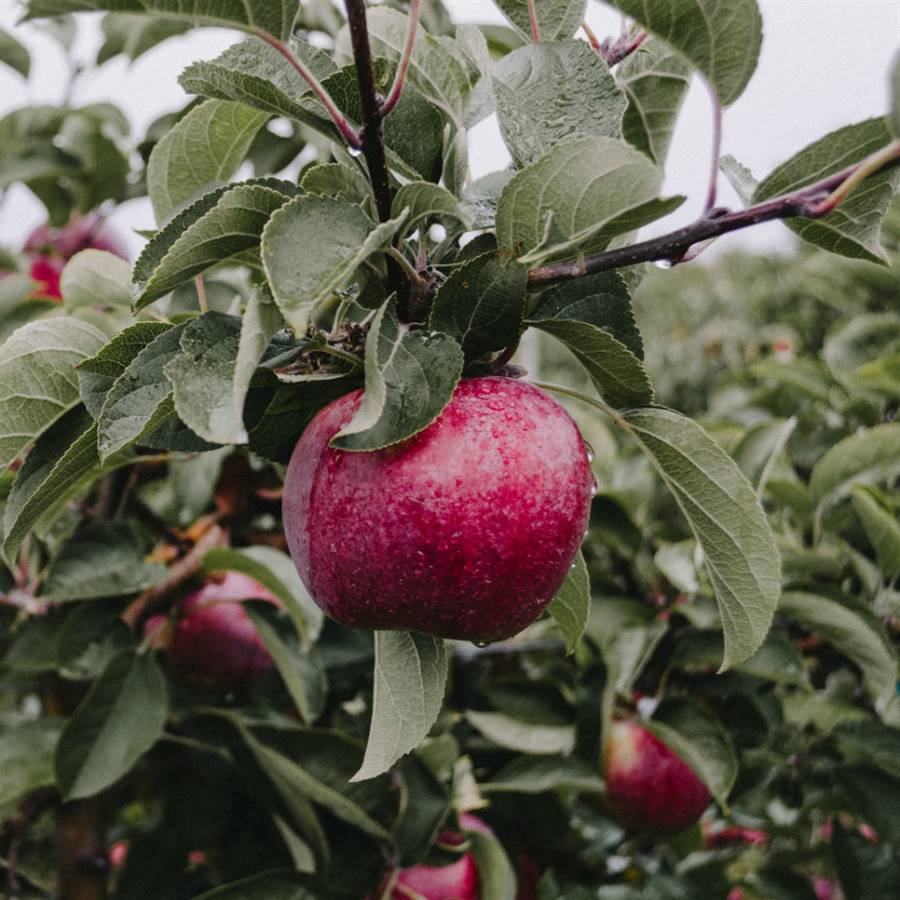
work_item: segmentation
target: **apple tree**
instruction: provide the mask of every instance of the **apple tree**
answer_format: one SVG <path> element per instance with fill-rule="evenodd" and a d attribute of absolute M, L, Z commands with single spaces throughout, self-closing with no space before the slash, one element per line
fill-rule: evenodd
<path fill-rule="evenodd" d="M 235 45 L 177 75 L 190 100 L 136 137 L 114 105 L 25 106 L 0 118 L 0 189 L 23 184 L 47 207 L 47 224 L 0 258 L 0 472 L 3 707 L 0 711 L 0 843 L 8 897 L 104 898 L 479 898 L 742 898 L 887 897 L 900 895 L 900 709 L 897 694 L 898 593 L 898 279 L 880 239 L 900 160 L 899 66 L 893 67 L 893 109 L 823 136 L 760 180 L 719 149 L 725 111 L 745 90 L 758 61 L 763 29 L 755 2 L 611 0 L 624 22 L 622 34 L 600 40 L 584 23 L 587 1 L 497 0 L 508 26 L 455 26 L 439 0 L 370 4 L 360 0 L 26 0 L 20 34 L 0 33 L 0 61 L 29 76 L 28 29 L 48 28 L 67 53 L 82 12 L 103 13 L 96 68 L 204 25 L 234 29 Z M 715 239 L 774 218 L 862 281 L 889 285 L 871 307 L 837 300 L 838 315 L 803 344 L 782 320 L 796 298 L 765 306 L 763 324 L 782 335 L 725 361 L 684 415 L 665 375 L 655 390 L 649 361 L 672 347 L 645 345 L 631 304 L 634 294 L 679 313 L 665 283 Z M 669 142 L 691 77 L 708 85 L 714 124 L 708 192 L 698 220 L 670 231 L 661 223 L 685 198 L 660 196 Z M 104 217 L 116 204 L 148 196 L 157 224 L 133 266 Z M 509 168 L 472 180 L 467 132 L 494 114 L 511 159 Z M 523 339 L 544 348 L 542 382 L 516 356 Z M 738 210 L 717 204 L 718 179 L 728 177 L 744 203 Z"/>

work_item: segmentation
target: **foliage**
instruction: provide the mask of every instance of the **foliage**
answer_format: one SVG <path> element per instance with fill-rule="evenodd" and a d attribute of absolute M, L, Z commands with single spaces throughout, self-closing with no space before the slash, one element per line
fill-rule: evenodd
<path fill-rule="evenodd" d="M 358 900 L 376 890 L 391 866 L 450 860 L 436 835 L 474 809 L 495 831 L 467 837 L 480 870 L 482 900 L 513 898 L 536 867 L 541 898 L 725 898 L 810 898 L 812 875 L 838 879 L 847 900 L 900 892 L 900 701 L 897 696 L 900 430 L 900 319 L 897 315 L 896 141 L 884 119 L 848 125 L 805 148 L 756 185 L 735 160 L 721 165 L 756 207 L 772 210 L 812 247 L 785 258 L 725 257 L 710 267 L 646 273 L 639 264 L 683 246 L 663 241 L 606 271 L 607 254 L 625 253 L 638 227 L 668 215 L 684 198 L 660 198 L 666 150 L 691 71 L 702 74 L 724 108 L 740 96 L 756 67 L 762 32 L 757 4 L 614 2 L 653 36 L 618 66 L 576 36 L 585 2 L 542 2 L 533 24 L 527 2 L 497 2 L 515 29 L 454 27 L 440 3 L 377 5 L 367 12 L 372 71 L 359 62 L 359 37 L 329 3 L 138 0 L 28 0 L 27 20 L 50 21 L 67 48 L 80 11 L 104 11 L 98 66 L 121 53 L 132 60 L 192 26 L 218 25 L 245 33 L 218 59 L 191 64 L 179 80 L 196 98 L 134 137 L 114 106 L 23 107 L 0 118 L 0 189 L 24 184 L 45 204 L 51 225 L 146 194 L 158 221 L 133 269 L 108 252 L 78 247 L 66 254 L 60 302 L 36 297 L 29 255 L 5 247 L 0 284 L 0 506 L 2 513 L 0 779 L 5 863 L 15 897 L 54 896 L 50 815 L 85 814 L 81 827 L 101 850 L 124 839 L 129 853 L 109 882 L 122 900 L 253 896 Z M 356 633 L 322 617 L 288 558 L 279 514 L 282 469 L 305 426 L 329 402 L 363 386 L 365 400 L 333 445 L 360 454 L 394 447 L 431 425 L 463 376 L 522 373 L 509 363 L 522 338 L 541 345 L 538 366 L 593 446 L 597 489 L 584 546 L 547 615 L 510 641 L 483 648 L 398 632 Z M 716 799 L 699 826 L 668 840 L 625 830 L 603 810 L 602 746 L 611 718 L 636 714 L 691 765 Z M 249 603 L 247 616 L 274 665 L 262 677 L 223 689 L 177 676 L 154 629 L 176 627 L 180 602 L 207 577 L 226 570 L 252 576 L 283 604 Z M 466 129 L 496 111 L 513 167 L 471 182 Z M 1 33 L 0 60 L 28 77 L 27 41 Z M 378 97 L 403 89 L 381 128 Z M 747 842 L 727 826 L 764 831 L 764 841 Z M 74 853 L 60 827 L 61 871 Z M 736 228 L 756 221 L 751 210 L 731 214 Z M 248 159 L 254 177 L 232 181 Z"/>

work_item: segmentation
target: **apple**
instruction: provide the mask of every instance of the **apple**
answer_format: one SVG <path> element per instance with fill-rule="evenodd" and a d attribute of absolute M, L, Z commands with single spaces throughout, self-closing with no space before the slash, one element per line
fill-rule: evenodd
<path fill-rule="evenodd" d="M 664 743 L 646 729 L 631 720 L 614 721 L 604 747 L 604 770 L 607 791 L 606 802 L 611 812 L 629 827 L 656 832 L 673 833 L 686 829 L 697 821 L 710 802 L 709 791 L 689 766 Z"/>
<path fill-rule="evenodd" d="M 349 393 L 320 411 L 300 438 L 289 463 L 284 488 L 283 518 L 288 545 L 302 580 L 320 607 L 336 621 L 357 628 L 408 630 L 438 637 L 486 643 L 511 637 L 541 615 L 566 577 L 586 530 L 593 482 L 587 451 L 574 421 L 561 406 L 534 385 L 504 377 L 463 379 L 442 414 L 422 432 L 400 444 L 374 452 L 347 452 L 329 446 L 330 439 L 351 420 L 362 398 L 362 391 Z"/>
<path fill-rule="evenodd" d="M 127 841 L 123 840 L 118 840 L 111 845 L 107 852 L 107 858 L 110 866 L 113 871 L 117 871 L 124 866 L 129 849 L 129 845 Z"/>
<path fill-rule="evenodd" d="M 170 667 L 178 675 L 213 687 L 224 688 L 236 686 L 269 670 L 273 663 L 252 622 L 242 606 L 243 601 L 253 599 L 265 600 L 277 606 L 282 604 L 268 589 L 249 576 L 236 572 L 226 572 L 185 597 L 180 603 L 177 618 L 167 635 L 167 617 L 160 615 L 151 617 L 145 624 L 145 633 L 151 646 L 165 648 Z"/>
<path fill-rule="evenodd" d="M 768 843 L 770 837 L 766 832 L 756 829 L 737 826 L 729 826 L 716 831 L 709 831 L 704 834 L 705 846 L 709 849 L 725 847 L 740 844 L 759 846 Z"/>
<path fill-rule="evenodd" d="M 47 223 L 40 225 L 26 238 L 23 249 L 30 258 L 30 275 L 40 286 L 34 294 L 40 297 L 61 298 L 60 277 L 64 266 L 72 256 L 84 249 L 95 249 L 108 251 L 124 259 L 129 259 L 126 246 L 98 213 L 91 214 L 76 217 L 61 229 L 54 229 Z"/>

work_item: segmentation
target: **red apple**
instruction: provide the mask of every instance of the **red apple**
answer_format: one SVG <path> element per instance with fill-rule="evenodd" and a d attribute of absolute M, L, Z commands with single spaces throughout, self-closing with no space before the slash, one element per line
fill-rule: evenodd
<path fill-rule="evenodd" d="M 614 722 L 604 748 L 604 765 L 607 793 L 606 799 L 609 810 L 628 826 L 656 832 L 672 833 L 684 830 L 696 822 L 710 802 L 710 793 L 690 767 L 665 744 L 649 731 L 634 722 L 624 720 Z"/>
<path fill-rule="evenodd" d="M 47 223 L 42 224 L 26 238 L 23 248 L 31 260 L 30 275 L 40 285 L 34 295 L 44 297 L 61 298 L 60 279 L 62 269 L 72 256 L 84 249 L 95 249 L 108 251 L 124 259 L 128 258 L 127 248 L 116 234 L 96 212 L 77 217 L 61 229 L 54 229 Z"/>
<path fill-rule="evenodd" d="M 573 420 L 554 400 L 532 385 L 502 376 L 462 380 L 445 410 L 429 427 L 401 444 L 375 452 L 347 452 L 329 447 L 329 441 L 354 416 L 363 392 L 351 392 L 322 410 L 303 433 L 289 463 L 284 490 L 284 527 L 293 559 L 308 590 L 325 612 L 345 625 L 359 628 L 410 630 L 437 637 L 489 642 L 513 636 L 543 613 L 565 578 L 586 530 L 593 481 L 585 446 Z"/>
<path fill-rule="evenodd" d="M 822 876 L 814 875 L 812 878 L 812 884 L 817 900 L 842 900 L 843 895 L 835 882 Z"/>
<path fill-rule="evenodd" d="M 228 572 L 185 597 L 180 604 L 178 621 L 173 624 L 171 634 L 165 637 L 160 633 L 165 617 L 155 616 L 148 619 L 144 629 L 152 645 L 165 647 L 171 669 L 183 677 L 215 687 L 235 686 L 255 677 L 270 669 L 273 663 L 252 622 L 241 604 L 244 600 L 259 599 L 281 606 L 280 601 L 265 587 L 247 575 L 235 572 Z"/>
<path fill-rule="evenodd" d="M 113 843 L 109 848 L 107 852 L 107 858 L 111 869 L 115 871 L 121 869 L 124 865 L 128 854 L 129 846 L 128 842 L 124 840 L 120 840 Z"/>

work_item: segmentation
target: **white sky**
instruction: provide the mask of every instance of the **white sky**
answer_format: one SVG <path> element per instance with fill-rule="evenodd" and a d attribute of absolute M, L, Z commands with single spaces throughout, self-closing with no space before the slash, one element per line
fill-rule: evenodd
<path fill-rule="evenodd" d="M 900 2 L 896 0 L 760 0 L 764 21 L 764 43 L 757 71 L 747 90 L 725 114 L 723 152 L 733 154 L 760 177 L 808 143 L 842 125 L 884 113 L 887 107 L 887 70 L 900 41 Z M 17 0 L 0 0 L 0 26 L 13 31 L 33 51 L 32 76 L 27 85 L 6 67 L 0 66 L 0 114 L 28 103 L 60 103 L 70 90 L 73 104 L 106 100 L 122 107 L 138 135 L 157 116 L 182 105 L 187 98 L 176 82 L 177 75 L 193 60 L 213 57 L 242 36 L 222 29 L 201 29 L 165 42 L 128 67 L 120 58 L 80 77 L 74 85 L 59 47 L 32 25 L 16 26 L 21 8 Z M 692 220 L 702 206 L 709 166 L 710 114 L 708 97 L 701 84 L 693 82 L 677 128 L 667 168 L 666 192 L 686 194 L 689 199 L 676 213 L 647 232 L 666 230 Z M 0 209 L 0 245 L 17 247 L 25 235 L 44 218 L 41 205 L 24 189 L 13 188 Z M 471 159 L 475 176 L 503 167 L 507 157 L 494 120 L 473 129 Z M 740 245 L 759 251 L 789 246 L 786 229 L 776 222 L 724 237 L 712 251 Z M 458 21 L 504 21 L 492 3 L 482 0 L 448 0 L 447 6 Z M 154 224 L 148 201 L 140 200 L 123 205 L 112 217 L 123 228 L 151 228 Z M 90 60 L 99 44 L 98 16 L 85 15 L 76 49 L 79 59 Z M 592 0 L 588 20 L 600 36 L 619 31 L 619 13 Z M 720 187 L 720 203 L 737 204 L 736 197 L 724 180 Z M 132 235 L 135 251 L 142 240 Z"/>

